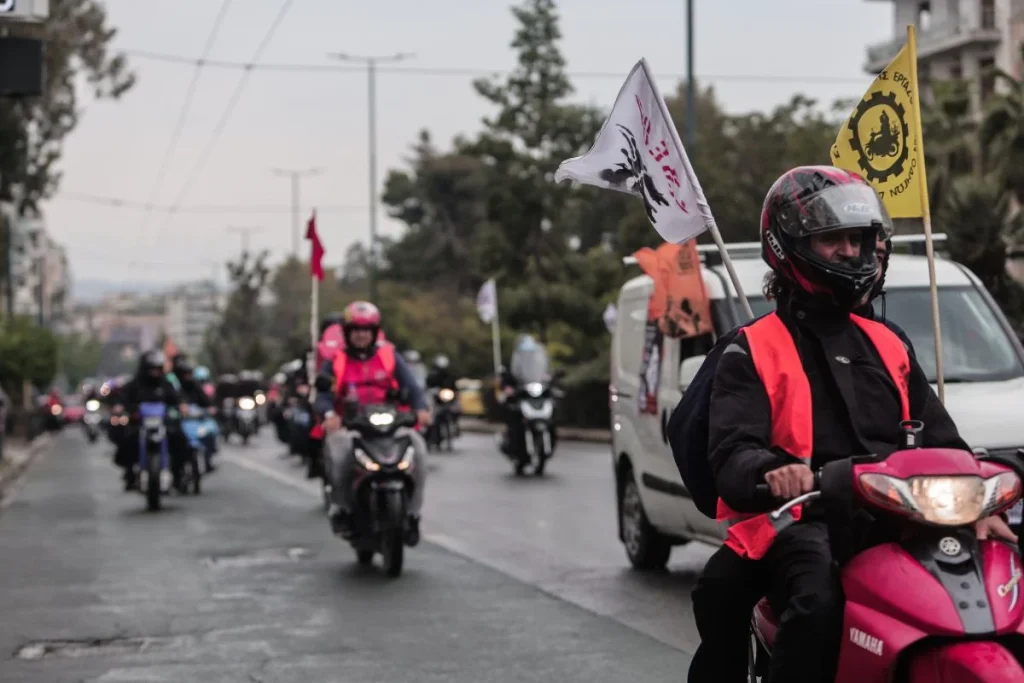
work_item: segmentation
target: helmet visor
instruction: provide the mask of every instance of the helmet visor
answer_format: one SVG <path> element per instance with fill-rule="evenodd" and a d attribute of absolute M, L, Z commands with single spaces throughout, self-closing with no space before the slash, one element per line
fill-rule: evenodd
<path fill-rule="evenodd" d="M 894 230 L 892 220 L 873 188 L 865 184 L 848 184 L 839 186 L 831 186 L 806 198 L 795 199 L 781 207 L 777 214 L 778 227 L 793 238 L 801 238 L 826 232 L 851 229 L 878 228 L 883 238 L 888 239 Z"/>

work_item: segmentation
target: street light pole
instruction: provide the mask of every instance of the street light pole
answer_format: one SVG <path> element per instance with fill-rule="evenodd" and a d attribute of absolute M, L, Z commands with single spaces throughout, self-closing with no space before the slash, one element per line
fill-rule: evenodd
<path fill-rule="evenodd" d="M 249 252 L 250 233 L 259 232 L 263 229 L 256 227 L 242 227 L 228 226 L 227 231 L 234 233 L 239 233 L 241 237 L 241 245 L 243 258 Z"/>
<path fill-rule="evenodd" d="M 314 168 L 294 170 L 275 168 L 272 173 L 279 176 L 288 176 L 291 180 L 292 207 L 292 249 L 294 258 L 298 258 L 300 239 L 301 241 L 300 220 L 300 178 L 303 176 L 313 176 L 321 173 L 322 169 Z"/>
<path fill-rule="evenodd" d="M 386 56 L 357 56 L 344 53 L 330 53 L 330 57 L 344 61 L 364 63 L 367 67 L 368 83 L 368 100 L 369 174 L 369 191 L 370 233 L 368 278 L 370 300 L 375 301 L 377 292 L 377 172 L 376 127 L 376 65 L 380 62 L 396 62 L 413 57 L 412 53 L 398 53 Z"/>

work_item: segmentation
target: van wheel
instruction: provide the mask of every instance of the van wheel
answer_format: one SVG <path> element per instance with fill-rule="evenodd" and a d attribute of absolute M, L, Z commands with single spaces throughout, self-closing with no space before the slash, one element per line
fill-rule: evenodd
<path fill-rule="evenodd" d="M 649 522 L 644 511 L 637 486 L 631 473 L 626 473 L 628 478 L 621 487 L 620 514 L 626 553 L 633 567 L 638 570 L 652 570 L 663 569 L 667 564 L 671 551 L 671 544 Z"/>

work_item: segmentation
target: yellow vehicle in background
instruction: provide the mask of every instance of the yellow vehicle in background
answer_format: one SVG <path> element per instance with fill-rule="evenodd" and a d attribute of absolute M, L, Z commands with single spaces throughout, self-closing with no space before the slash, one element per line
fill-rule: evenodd
<path fill-rule="evenodd" d="M 461 378 L 456 381 L 456 387 L 459 393 L 459 402 L 462 415 L 479 417 L 485 414 L 484 404 L 482 395 L 483 383 L 480 379 Z"/>

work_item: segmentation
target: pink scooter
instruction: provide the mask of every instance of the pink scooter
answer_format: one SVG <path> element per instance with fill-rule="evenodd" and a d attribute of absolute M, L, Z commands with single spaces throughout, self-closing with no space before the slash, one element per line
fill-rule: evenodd
<path fill-rule="evenodd" d="M 770 514 L 775 522 L 785 524 L 793 507 L 819 498 L 826 505 L 851 501 L 896 524 L 900 541 L 874 546 L 852 557 L 840 573 L 846 600 L 842 642 L 836 683 L 1024 683 L 1024 570 L 1018 548 L 1001 540 L 976 540 L 972 524 L 979 519 L 1008 510 L 1023 496 L 1024 463 L 1009 459 L 975 455 L 967 451 L 917 448 L 924 425 L 920 421 L 901 422 L 905 447 L 883 459 L 872 456 L 831 463 L 818 472 L 816 490 L 792 500 Z M 753 683 L 767 675 L 778 623 L 766 599 L 754 609 L 749 680 Z"/>

